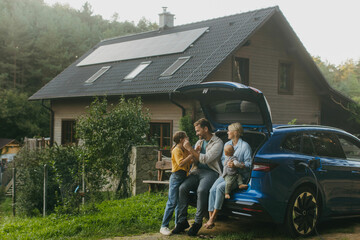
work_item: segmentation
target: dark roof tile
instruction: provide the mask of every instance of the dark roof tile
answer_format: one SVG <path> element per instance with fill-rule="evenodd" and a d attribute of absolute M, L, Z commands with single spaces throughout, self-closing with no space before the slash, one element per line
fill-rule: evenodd
<path fill-rule="evenodd" d="M 102 41 L 99 43 L 33 95 L 29 100 L 89 96 L 114 95 L 148 94 L 161 93 L 168 93 L 181 86 L 192 84 L 200 83 L 228 56 L 240 46 L 265 22 L 277 11 L 279 11 L 278 6 L 254 11 L 178 26 L 161 31 L 157 30 L 123 37 L 114 38 Z M 77 67 L 76 65 L 89 55 L 93 51 L 100 46 L 152 37 L 194 29 L 208 27 L 210 28 L 188 48 L 181 53 L 115 62 Z M 164 71 L 181 56 L 191 56 L 190 60 L 177 71 L 169 78 L 159 76 Z M 143 61 L 153 61 L 149 66 L 131 81 L 123 81 L 124 77 Z M 83 83 L 103 66 L 112 66 L 109 70 L 89 86 Z"/>

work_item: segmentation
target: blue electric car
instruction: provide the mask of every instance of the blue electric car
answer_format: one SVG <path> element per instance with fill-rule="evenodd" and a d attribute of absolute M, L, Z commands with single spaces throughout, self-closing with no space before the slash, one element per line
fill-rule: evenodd
<path fill-rule="evenodd" d="M 263 93 L 257 89 L 233 82 L 209 82 L 180 88 L 178 92 L 188 98 L 195 99 L 199 101 L 205 116 L 217 130 L 216 134 L 225 141 L 227 141 L 226 127 L 233 122 L 240 122 L 243 126 L 245 131 L 243 139 L 249 143 L 253 153 L 253 163 L 250 180 L 248 179 L 249 188 L 246 190 L 233 192 L 230 199 L 225 201 L 222 213 L 237 216 L 250 218 L 261 221 L 266 220 L 285 225 L 289 233 L 293 236 L 306 236 L 312 234 L 317 224 L 320 220 L 360 215 L 360 140 L 354 136 L 340 129 L 325 126 L 295 125 L 285 125 L 273 126 L 269 106 Z"/>

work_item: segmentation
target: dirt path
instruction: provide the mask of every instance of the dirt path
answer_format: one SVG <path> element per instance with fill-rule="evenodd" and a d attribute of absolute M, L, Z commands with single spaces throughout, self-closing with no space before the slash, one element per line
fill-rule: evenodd
<path fill-rule="evenodd" d="M 257 223 L 233 219 L 225 219 L 217 221 L 215 229 L 210 230 L 202 228 L 197 237 L 190 237 L 186 234 L 168 236 L 164 236 L 159 233 L 153 233 L 134 236 L 122 237 L 117 237 L 105 240 L 123 240 L 127 239 L 132 240 L 148 240 L 167 239 L 176 240 L 183 239 L 181 240 L 194 239 L 213 239 L 218 236 L 223 238 L 221 239 L 252 239 L 256 240 L 281 239 L 289 239 L 280 228 L 273 224 L 261 223 Z M 321 223 L 318 228 L 318 233 L 320 234 L 306 239 L 313 240 L 355 240 L 360 239 L 360 220 L 358 217 L 357 219 L 337 220 Z"/>

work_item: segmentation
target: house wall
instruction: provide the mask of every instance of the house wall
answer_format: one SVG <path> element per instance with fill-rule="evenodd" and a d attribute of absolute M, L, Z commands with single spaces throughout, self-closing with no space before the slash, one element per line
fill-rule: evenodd
<path fill-rule="evenodd" d="M 20 148 L 19 144 L 15 143 L 12 143 L 8 144 L 4 147 L 1 149 L 0 154 L 15 154 L 19 152 Z"/>
<path fill-rule="evenodd" d="M 54 112 L 54 142 L 60 145 L 61 143 L 61 128 L 63 120 L 75 120 L 83 114 L 84 115 L 86 107 L 90 105 L 91 101 L 90 99 L 59 99 L 55 100 L 52 100 L 52 109 Z M 182 110 L 178 107 L 169 101 L 167 96 L 163 97 L 147 97 L 143 98 L 143 104 L 144 108 L 148 108 L 150 112 L 151 122 L 171 122 L 172 128 L 173 133 L 179 130 L 179 121 L 182 115 Z"/>
<path fill-rule="evenodd" d="M 146 97 L 148 98 L 143 98 L 143 105 L 144 107 L 149 109 L 150 113 L 151 121 L 156 122 L 163 122 L 170 121 L 172 126 L 173 133 L 179 129 L 179 121 L 182 115 L 182 109 L 170 102 L 167 97 L 151 97 L 153 98 Z"/>
<path fill-rule="evenodd" d="M 90 105 L 90 100 L 84 99 L 55 99 L 57 100 L 52 100 L 52 109 L 54 112 L 54 142 L 56 142 L 59 146 L 61 143 L 61 133 L 62 121 L 65 120 L 74 120 L 81 116 L 81 115 L 85 113 L 86 106 Z"/>
<path fill-rule="evenodd" d="M 268 100 L 272 113 L 273 123 L 282 124 L 286 124 L 290 121 L 296 118 L 296 124 L 320 124 L 320 98 L 318 97 L 311 79 L 299 60 L 286 42 L 287 36 L 283 36 L 279 30 L 279 26 L 272 20 L 270 20 L 250 38 L 250 45 L 242 47 L 232 56 L 228 57 L 206 81 L 232 81 L 232 66 L 233 56 L 237 57 L 248 58 L 250 62 L 249 73 L 250 76 L 249 85 L 262 91 Z M 280 61 L 291 61 L 294 65 L 294 90 L 292 95 L 278 94 L 278 66 Z"/>

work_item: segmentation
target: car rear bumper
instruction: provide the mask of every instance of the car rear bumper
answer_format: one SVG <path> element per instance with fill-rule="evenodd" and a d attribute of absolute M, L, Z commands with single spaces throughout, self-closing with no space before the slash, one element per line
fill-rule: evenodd
<path fill-rule="evenodd" d="M 220 212 L 221 215 L 225 215 L 230 216 L 241 218 L 247 218 L 250 220 L 266 222 L 276 222 L 260 203 L 256 202 L 257 201 L 253 199 L 249 201 L 245 200 L 247 199 L 241 200 L 226 200 L 224 203 Z M 191 192 L 190 197 L 190 205 L 196 207 L 196 194 L 193 193 L 195 192 Z"/>
<path fill-rule="evenodd" d="M 229 215 L 230 216 L 247 218 L 252 220 L 259 221 L 269 222 L 273 222 L 273 220 L 269 213 L 258 203 L 254 202 L 242 201 L 229 201 L 225 202 L 221 211 L 221 214 Z"/>

